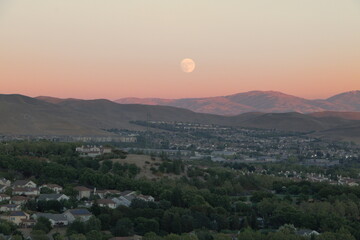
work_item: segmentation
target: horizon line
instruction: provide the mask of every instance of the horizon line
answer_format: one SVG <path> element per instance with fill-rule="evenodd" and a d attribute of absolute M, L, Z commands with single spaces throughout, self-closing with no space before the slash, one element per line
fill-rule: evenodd
<path fill-rule="evenodd" d="M 163 99 L 170 100 L 191 99 L 202 99 L 211 98 L 224 97 L 245 93 L 258 92 L 267 93 L 271 92 L 276 93 L 278 93 L 304 99 L 307 100 L 325 100 L 337 95 L 345 93 L 358 92 L 360 92 L 360 90 L 356 89 L 357 90 L 352 90 L 336 93 L 324 98 L 310 98 L 302 97 L 297 95 L 289 94 L 284 92 L 273 90 L 253 90 L 234 93 L 225 95 L 221 95 L 202 97 L 183 97 L 177 98 L 155 97 L 135 97 L 137 96 L 122 97 L 113 99 L 104 97 L 96 98 L 88 98 L 66 97 L 61 97 L 49 95 L 41 95 L 33 96 L 25 94 L 19 93 L 0 93 L 0 95 L 21 95 L 33 98 L 47 97 L 51 98 L 62 99 L 86 100 L 96 100 L 103 99 L 111 101 L 116 101 L 122 99 L 127 99 L 131 98 L 138 99 Z"/>

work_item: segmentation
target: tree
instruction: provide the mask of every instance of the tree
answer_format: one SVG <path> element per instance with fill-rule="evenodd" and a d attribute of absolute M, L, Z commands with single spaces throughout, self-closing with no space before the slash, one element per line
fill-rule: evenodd
<path fill-rule="evenodd" d="M 10 238 L 13 240 L 23 240 L 23 239 L 22 235 L 14 235 Z"/>
<path fill-rule="evenodd" d="M 43 217 L 39 217 L 37 220 L 37 222 L 33 228 L 35 230 L 44 231 L 42 232 L 49 233 L 51 231 L 52 227 L 51 223 L 48 218 Z"/>
<path fill-rule="evenodd" d="M 85 228 L 86 232 L 89 232 L 93 230 L 97 231 L 101 231 L 101 221 L 94 216 L 92 216 L 85 224 Z"/>
<path fill-rule="evenodd" d="M 6 235 L 10 235 L 16 228 L 17 227 L 13 224 L 7 221 L 1 220 L 0 221 L 0 233 L 2 233 Z"/>
<path fill-rule="evenodd" d="M 132 235 L 134 231 L 133 226 L 133 225 L 132 221 L 128 218 L 122 218 L 117 221 L 115 227 L 112 231 L 115 236 L 128 236 Z"/>
<path fill-rule="evenodd" d="M 53 239 L 56 240 L 65 240 L 65 237 L 59 233 L 55 233 L 54 235 L 53 233 Z"/>
<path fill-rule="evenodd" d="M 296 232 L 296 227 L 295 229 L 294 225 L 290 224 L 285 224 L 279 228 L 278 231 L 279 231 L 285 234 L 295 234 Z"/>
<path fill-rule="evenodd" d="M 233 239 L 229 236 L 225 234 L 219 233 L 220 234 L 216 234 L 214 237 L 214 240 L 229 240 Z"/>
<path fill-rule="evenodd" d="M 85 235 L 81 234 L 72 234 L 69 238 L 69 240 L 87 240 Z"/>
<path fill-rule="evenodd" d="M 143 238 L 143 240 L 162 240 L 163 238 L 157 235 L 157 234 L 153 232 L 149 232 L 145 234 Z"/>
<path fill-rule="evenodd" d="M 86 239 L 89 240 L 101 240 L 102 238 L 102 234 L 101 232 L 96 230 L 93 230 L 89 232 L 86 235 Z"/>
<path fill-rule="evenodd" d="M 148 219 L 141 217 L 135 219 L 135 232 L 140 235 L 144 235 L 145 233 L 152 232 L 159 233 L 159 224 L 156 220 L 152 219 Z"/>
<path fill-rule="evenodd" d="M 174 234 L 170 234 L 166 236 L 165 235 L 164 240 L 182 240 L 182 238 L 178 235 Z"/>
<path fill-rule="evenodd" d="M 67 235 L 71 235 L 81 233 L 85 233 L 85 224 L 79 220 L 75 220 L 73 223 L 69 224 L 69 225 L 67 229 Z"/>
<path fill-rule="evenodd" d="M 241 232 L 238 236 L 239 239 L 244 240 L 262 240 L 263 238 L 261 233 L 253 231 L 252 229 L 248 228 L 243 232 Z"/>
<path fill-rule="evenodd" d="M 40 230 L 33 230 L 31 233 L 31 238 L 34 240 L 49 240 L 49 238 L 44 231 Z"/>

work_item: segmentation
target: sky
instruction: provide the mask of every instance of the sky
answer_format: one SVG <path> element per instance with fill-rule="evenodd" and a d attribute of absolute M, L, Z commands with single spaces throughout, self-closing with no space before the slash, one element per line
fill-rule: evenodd
<path fill-rule="evenodd" d="M 360 0 L 152 0 L 134 0 L 128 1 L 110 0 L 0 0 L 0 94 L 17 93 L 35 97 L 41 95 L 65 98 L 71 97 L 89 99 L 99 98 L 116 99 L 126 97 L 147 97 L 174 98 L 219 96 L 254 90 L 274 90 L 311 99 L 328 97 L 341 92 L 360 89 Z M 194 59 L 196 69 L 190 73 L 183 72 L 179 63 L 186 58 Z"/>

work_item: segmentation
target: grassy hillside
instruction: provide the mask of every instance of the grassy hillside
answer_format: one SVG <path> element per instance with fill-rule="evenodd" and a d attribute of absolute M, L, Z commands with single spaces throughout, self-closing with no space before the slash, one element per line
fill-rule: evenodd
<path fill-rule="evenodd" d="M 169 121 L 192 122 L 207 124 L 215 124 L 225 126 L 276 129 L 287 131 L 297 131 L 302 132 L 315 131 L 322 132 L 326 130 L 327 136 L 344 138 L 348 136 L 357 138 L 359 135 L 354 134 L 360 127 L 360 116 L 356 113 L 344 113 L 332 112 L 307 114 L 293 113 L 261 113 L 257 112 L 251 113 L 247 113 L 236 116 L 223 116 L 208 114 L 196 113 L 186 109 L 166 106 L 155 106 L 135 104 L 119 104 L 105 99 L 91 100 L 63 99 L 64 100 L 48 99 L 41 100 L 19 95 L 0 95 L 0 134 L 11 135 L 58 135 L 97 136 L 110 135 L 112 134 L 104 130 L 113 128 L 135 130 L 145 130 L 144 127 L 129 123 L 132 121 Z"/>

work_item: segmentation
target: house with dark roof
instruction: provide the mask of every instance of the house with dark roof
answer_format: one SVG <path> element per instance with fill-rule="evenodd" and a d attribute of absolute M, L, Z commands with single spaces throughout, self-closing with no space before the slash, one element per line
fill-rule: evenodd
<path fill-rule="evenodd" d="M 6 201 L 10 200 L 11 197 L 9 195 L 5 194 L 0 194 L 0 202 Z"/>
<path fill-rule="evenodd" d="M 35 187 L 36 188 L 30 187 L 14 187 L 12 193 L 15 195 L 21 195 L 30 196 L 34 197 L 39 195 L 40 193 L 39 189 Z"/>
<path fill-rule="evenodd" d="M 12 187 L 27 188 L 35 188 L 37 187 L 36 183 L 32 182 L 34 181 L 28 180 L 16 180 L 12 185 Z"/>
<path fill-rule="evenodd" d="M 22 211 L 13 211 L 0 216 L 1 219 L 9 221 L 17 225 L 21 225 L 22 221 L 25 220 L 29 220 L 30 218 L 29 214 L 26 213 Z"/>
<path fill-rule="evenodd" d="M 94 195 L 99 197 L 102 198 L 106 198 L 108 196 L 120 195 L 120 191 L 116 190 L 102 190 L 94 189 Z"/>
<path fill-rule="evenodd" d="M 109 199 L 99 199 L 95 201 L 100 207 L 107 207 L 113 209 L 117 208 L 116 207 L 116 203 L 113 200 Z"/>
<path fill-rule="evenodd" d="M 71 223 L 75 221 L 77 219 L 84 222 L 89 220 L 92 215 L 87 209 L 70 209 L 66 211 L 65 210 L 64 214 L 66 217 L 69 223 Z"/>
<path fill-rule="evenodd" d="M 13 204 L 15 204 L 22 205 L 26 203 L 29 199 L 28 197 L 20 196 L 14 196 L 10 199 L 10 203 Z"/>
<path fill-rule="evenodd" d="M 58 194 L 63 191 L 63 187 L 59 186 L 61 185 L 53 184 L 42 184 L 44 185 L 40 186 L 40 191 L 42 188 L 46 188 L 49 189 Z"/>
<path fill-rule="evenodd" d="M 40 194 L 40 195 L 37 200 L 38 201 L 55 201 L 68 200 L 70 199 L 67 195 L 63 194 Z"/>
<path fill-rule="evenodd" d="M 35 226 L 36 222 L 36 220 L 32 219 L 22 219 L 20 225 L 20 227 L 25 228 L 31 228 Z"/>
<path fill-rule="evenodd" d="M 117 208 L 119 206 L 124 206 L 129 207 L 134 199 L 136 198 L 135 195 L 129 195 L 127 196 L 121 196 L 117 198 L 112 198 L 112 199 L 116 204 Z"/>
<path fill-rule="evenodd" d="M 2 212 L 6 212 L 17 211 L 21 210 L 21 209 L 20 205 L 14 204 L 5 204 L 0 206 L 0 211 Z"/>
<path fill-rule="evenodd" d="M 70 223 L 65 215 L 66 214 L 62 214 L 44 213 L 39 212 L 33 214 L 32 217 L 37 220 L 39 217 L 43 217 L 47 219 L 51 222 L 52 227 L 57 227 L 66 226 Z"/>

